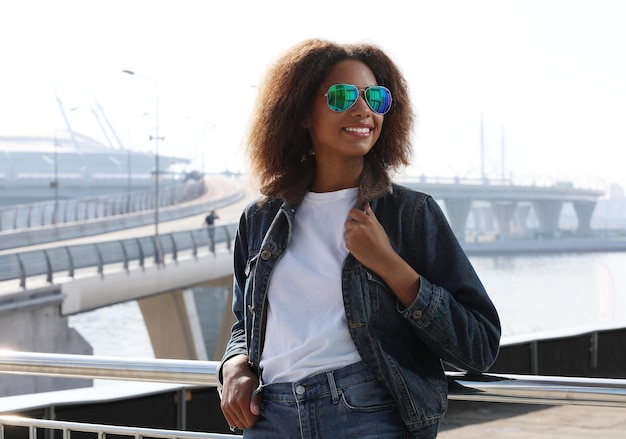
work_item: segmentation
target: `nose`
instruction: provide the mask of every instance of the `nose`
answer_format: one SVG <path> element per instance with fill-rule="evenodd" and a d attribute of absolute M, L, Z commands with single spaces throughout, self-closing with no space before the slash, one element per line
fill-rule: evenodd
<path fill-rule="evenodd" d="M 371 114 L 372 111 L 365 99 L 365 90 L 362 89 L 358 91 L 358 98 L 354 105 L 350 109 L 355 115 Z"/>

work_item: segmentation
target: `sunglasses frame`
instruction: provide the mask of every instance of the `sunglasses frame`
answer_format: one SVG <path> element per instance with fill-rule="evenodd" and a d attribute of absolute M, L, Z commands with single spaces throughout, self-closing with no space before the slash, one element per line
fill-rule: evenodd
<path fill-rule="evenodd" d="M 361 96 L 361 92 L 363 92 L 363 98 L 367 104 L 370 109 L 375 113 L 379 115 L 383 115 L 387 113 L 391 108 L 392 103 L 393 99 L 391 92 L 388 88 L 380 85 L 375 85 L 364 88 L 360 88 L 352 84 L 338 83 L 330 86 L 326 93 L 316 93 L 320 96 L 325 96 L 328 108 L 332 111 L 338 113 L 346 111 L 353 107 Z M 336 110 L 332 108 L 330 102 L 329 93 L 334 86 L 347 86 L 352 87 L 357 90 L 358 97 L 351 105 L 346 108 L 342 110 Z M 386 111 L 381 113 L 376 111 L 370 103 L 367 98 L 367 91 L 373 88 L 386 90 L 389 95 L 389 106 Z"/>

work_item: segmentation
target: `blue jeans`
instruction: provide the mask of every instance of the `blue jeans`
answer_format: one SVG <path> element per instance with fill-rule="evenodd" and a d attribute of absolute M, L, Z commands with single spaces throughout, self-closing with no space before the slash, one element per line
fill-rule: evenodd
<path fill-rule="evenodd" d="M 279 438 L 300 439 L 382 438 L 399 439 L 408 437 L 391 395 L 381 382 L 360 362 L 334 371 L 315 375 L 295 383 L 277 383 L 264 386 L 260 389 L 262 400 L 260 417 L 254 427 L 244 431 L 244 438 L 255 439 L 275 439 Z"/>

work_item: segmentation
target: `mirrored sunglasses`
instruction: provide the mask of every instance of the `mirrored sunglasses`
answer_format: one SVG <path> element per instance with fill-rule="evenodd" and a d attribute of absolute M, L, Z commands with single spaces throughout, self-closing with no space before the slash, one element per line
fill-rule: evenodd
<path fill-rule="evenodd" d="M 372 86 L 362 89 L 350 84 L 333 84 L 329 88 L 326 94 L 319 94 L 327 97 L 327 104 L 330 109 L 335 112 L 343 112 L 354 106 L 361 92 L 363 90 L 364 98 L 371 110 L 378 114 L 382 115 L 386 113 L 390 110 L 392 99 L 390 90 L 383 86 Z"/>

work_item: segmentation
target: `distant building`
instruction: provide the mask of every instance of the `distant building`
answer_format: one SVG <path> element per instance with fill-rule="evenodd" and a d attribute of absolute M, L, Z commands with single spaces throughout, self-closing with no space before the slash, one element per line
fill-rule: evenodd
<path fill-rule="evenodd" d="M 52 199 L 56 196 L 60 198 L 84 197 L 123 192 L 130 190 L 150 189 L 154 185 L 155 165 L 155 155 L 148 153 L 107 147 L 92 138 L 76 133 L 68 133 L 60 136 L 44 136 L 36 137 L 8 136 L 0 137 L 0 205 L 19 204 Z M 190 160 L 166 156 L 159 156 L 159 172 L 161 184 L 168 184 L 184 178 L 185 174 L 173 170 L 185 168 Z M 55 195 L 55 184 L 58 190 Z"/>

